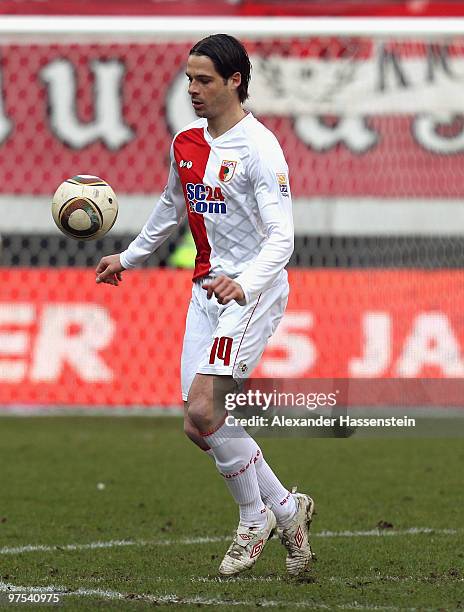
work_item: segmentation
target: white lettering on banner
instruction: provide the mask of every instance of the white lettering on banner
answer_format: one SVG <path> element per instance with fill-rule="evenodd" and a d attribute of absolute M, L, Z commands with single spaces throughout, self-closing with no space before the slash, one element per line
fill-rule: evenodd
<path fill-rule="evenodd" d="M 369 116 L 413 115 L 412 132 L 418 144 L 427 150 L 437 153 L 455 153 L 464 151 L 464 125 L 453 131 L 453 136 L 439 134 L 442 125 L 451 126 L 464 107 L 464 47 L 461 54 L 450 54 L 447 46 L 437 44 L 423 45 L 423 53 L 402 53 L 379 44 L 374 46 L 369 57 L 361 57 L 360 49 L 347 49 L 347 56 L 351 51 L 352 57 L 307 58 L 274 54 L 266 57 L 256 56 L 251 57 L 254 67 L 250 88 L 251 96 L 246 105 L 258 116 L 274 115 L 294 118 L 294 129 L 300 139 L 317 152 L 325 152 L 341 144 L 356 154 L 364 153 L 379 143 L 379 134 L 366 122 Z M 184 71 L 175 78 L 166 96 L 166 110 L 168 123 L 174 134 L 196 118 L 187 93 Z M 337 119 L 330 124 L 324 119 L 328 116 Z"/>
<path fill-rule="evenodd" d="M 3 93 L 2 74 L 0 70 L 0 143 L 6 140 L 10 133 L 12 129 L 12 124 L 5 114 L 4 109 Z"/>
<path fill-rule="evenodd" d="M 349 361 L 348 370 L 350 375 L 356 377 L 380 377 L 390 367 L 391 355 L 391 318 L 389 314 L 385 312 L 367 312 L 362 316 L 363 344 L 362 358 L 353 358 Z"/>
<path fill-rule="evenodd" d="M 451 55 L 446 45 L 435 44 L 422 44 L 423 51 L 414 50 L 413 42 L 411 52 L 366 39 L 346 49 L 342 57 L 331 55 L 329 46 L 324 57 L 303 57 L 280 54 L 250 57 L 254 68 L 250 88 L 250 107 L 259 115 L 308 115 L 363 116 L 400 114 L 435 113 L 438 107 L 442 111 L 461 113 L 464 105 L 464 48 Z"/>
<path fill-rule="evenodd" d="M 30 378 L 32 382 L 52 382 L 60 376 L 63 366 L 67 362 L 76 372 L 82 380 L 87 382 L 110 381 L 113 377 L 113 372 L 97 353 L 108 346 L 112 340 L 114 333 L 114 323 L 105 309 L 98 305 L 85 303 L 79 304 L 62 303 L 49 305 L 44 308 L 40 322 L 40 327 L 35 347 Z M 75 333 L 71 333 L 71 326 L 76 326 L 79 330 Z"/>
<path fill-rule="evenodd" d="M 0 381 L 9 382 L 18 382 L 24 379 L 26 372 L 27 362 L 23 359 L 19 359 L 20 356 L 26 357 L 28 350 L 28 332 L 16 330 L 6 331 L 0 331 Z M 35 309 L 33 305 L 25 303 L 2 303 L 0 306 L 0 326 L 27 326 L 34 322 L 35 316 Z M 10 359 L 2 357 L 8 355 Z M 17 359 L 11 359 L 13 356 Z"/>
<path fill-rule="evenodd" d="M 294 126 L 295 132 L 302 141 L 313 149 L 319 152 L 327 151 L 339 144 L 343 144 L 351 151 L 355 153 L 364 153 L 377 144 L 378 140 L 378 136 L 375 131 L 368 127 L 364 118 L 360 117 L 343 117 L 338 120 L 335 125 L 330 125 L 324 122 L 321 117 L 311 116 L 299 116 L 295 118 Z"/>
<path fill-rule="evenodd" d="M 459 343 L 452 329 L 447 315 L 441 312 L 427 312 L 419 315 L 414 319 L 411 332 L 405 342 L 402 353 L 396 366 L 396 374 L 402 377 L 420 376 L 423 366 L 435 366 L 441 369 L 443 375 L 451 377 L 464 376 L 464 364 L 461 356 Z"/>
<path fill-rule="evenodd" d="M 313 315 L 309 312 L 290 312 L 285 314 L 275 332 L 268 344 L 269 349 L 279 349 L 285 351 L 287 358 L 279 359 L 264 356 L 261 366 L 263 374 L 267 376 L 292 377 L 296 377 L 303 374 L 313 367 L 317 357 L 317 350 L 312 341 L 307 335 L 313 324 Z"/>
<path fill-rule="evenodd" d="M 82 148 L 98 140 L 102 140 L 109 149 L 119 149 L 134 138 L 134 133 L 124 122 L 122 111 L 122 81 L 125 71 L 125 65 L 119 60 L 91 62 L 91 68 L 95 78 L 94 91 L 94 118 L 92 122 L 83 122 L 78 119 L 76 111 L 77 84 L 73 64 L 69 60 L 59 59 L 50 63 L 41 70 L 40 75 L 48 87 L 51 128 L 58 138 L 73 148 Z"/>
<path fill-rule="evenodd" d="M 460 152 L 464 150 L 464 122 L 461 115 L 459 116 L 449 113 L 437 115 L 421 115 L 415 118 L 412 125 L 412 132 L 417 142 L 425 149 L 434 153 L 451 154 Z M 447 126 L 452 128 L 458 122 L 458 129 L 452 130 L 455 134 L 449 135 L 440 134 L 440 128 Z"/>
<path fill-rule="evenodd" d="M 326 123 L 322 117 L 307 112 L 295 114 L 294 128 L 297 135 L 304 143 L 316 151 L 321 152 L 328 151 L 339 144 L 343 144 L 351 151 L 358 153 L 364 153 L 377 144 L 379 139 L 378 135 L 372 128 L 367 125 L 366 119 L 361 116 L 355 116 L 343 117 L 345 113 L 341 113 L 335 123 Z M 167 120 L 172 132 L 175 133 L 183 128 L 187 124 L 197 119 L 187 93 L 185 82 L 185 75 L 183 71 L 175 79 L 166 96 L 166 110 Z M 261 100 L 254 100 L 256 114 L 261 114 Z M 282 110 L 282 116 L 291 116 L 293 111 L 289 108 Z"/>

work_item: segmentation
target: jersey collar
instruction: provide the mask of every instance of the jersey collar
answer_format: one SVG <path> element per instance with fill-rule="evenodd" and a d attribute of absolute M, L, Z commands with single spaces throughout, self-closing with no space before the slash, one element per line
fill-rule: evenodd
<path fill-rule="evenodd" d="M 215 143 L 220 141 L 226 138 L 230 135 L 237 129 L 246 121 L 253 117 L 252 113 L 246 110 L 247 114 L 243 118 L 228 130 L 216 138 L 213 138 L 208 131 L 207 126 L 207 122 L 204 128 L 204 134 L 205 140 L 209 143 Z"/>

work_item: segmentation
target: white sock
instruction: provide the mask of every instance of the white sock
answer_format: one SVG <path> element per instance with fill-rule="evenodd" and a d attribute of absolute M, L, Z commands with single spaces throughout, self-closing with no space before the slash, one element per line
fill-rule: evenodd
<path fill-rule="evenodd" d="M 240 524 L 247 527 L 263 528 L 266 523 L 266 511 L 262 501 L 255 468 L 256 444 L 242 428 L 228 425 L 225 423 L 212 433 L 204 435 L 205 442 L 209 445 L 214 456 L 217 468 L 224 478 L 229 490 L 240 508 Z"/>
<path fill-rule="evenodd" d="M 261 496 L 264 502 L 271 508 L 275 515 L 279 527 L 286 528 L 289 524 L 296 512 L 296 504 L 293 496 L 281 483 L 270 467 L 264 459 L 261 449 L 257 446 L 255 467 L 257 475 Z"/>
<path fill-rule="evenodd" d="M 236 440 L 238 435 L 243 439 L 249 440 L 251 449 L 253 453 L 255 469 L 261 498 L 264 503 L 271 508 L 275 515 L 279 527 L 286 528 L 297 511 L 295 500 L 291 494 L 281 483 L 273 471 L 264 459 L 262 451 L 255 441 L 253 440 L 242 426 L 234 426 L 233 430 L 229 428 L 230 435 L 234 436 Z M 214 456 L 211 448 L 207 453 Z M 224 434 L 217 431 L 223 440 Z M 221 473 L 221 468 L 218 468 Z"/>

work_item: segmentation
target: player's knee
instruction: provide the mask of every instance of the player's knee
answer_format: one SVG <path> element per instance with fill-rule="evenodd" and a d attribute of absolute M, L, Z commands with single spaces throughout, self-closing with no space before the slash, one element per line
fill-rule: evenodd
<path fill-rule="evenodd" d="M 184 418 L 184 434 L 191 440 L 196 443 L 200 437 L 199 433 L 197 429 L 188 418 Z"/>
<path fill-rule="evenodd" d="M 204 451 L 209 450 L 209 447 L 200 434 L 198 430 L 190 420 L 187 415 L 184 419 L 184 432 L 187 437 L 197 446 Z"/>
<path fill-rule="evenodd" d="M 207 399 L 200 396 L 196 398 L 189 399 L 188 416 L 197 429 L 201 432 L 208 431 L 211 427 L 213 423 L 213 411 Z"/>

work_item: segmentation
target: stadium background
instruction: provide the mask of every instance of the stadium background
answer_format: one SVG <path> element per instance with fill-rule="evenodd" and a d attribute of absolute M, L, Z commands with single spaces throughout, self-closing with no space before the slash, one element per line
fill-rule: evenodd
<path fill-rule="evenodd" d="M 186 54 L 198 37 L 127 39 L 115 36 L 99 41 L 74 35 L 44 41 L 25 36 L 4 38 L 0 50 L 0 266 L 0 404 L 2 411 L 62 407 L 179 407 L 179 355 L 190 288 L 191 247 L 187 227 L 172 236 L 140 271 L 127 273 L 120 288 L 94 285 L 94 267 L 102 255 L 122 251 L 140 229 L 166 179 L 169 145 L 173 133 L 191 119 L 183 71 Z M 463 285 L 462 218 L 464 127 L 458 75 L 462 74 L 463 38 L 374 39 L 368 36 L 286 36 L 243 36 L 255 65 L 249 108 L 276 133 L 288 158 L 295 209 L 296 247 L 289 265 L 292 291 L 287 313 L 263 358 L 256 375 L 296 377 L 463 377 L 464 325 L 461 312 Z M 96 242 L 73 242 L 54 228 L 49 209 L 50 196 L 63 179 L 78 173 L 96 174 L 108 181 L 119 195 L 120 217 L 108 236 Z M 361 2 L 305 3 L 243 2 L 217 2 L 213 13 L 226 17 L 260 15 L 388 15 L 411 16 L 462 15 L 459 2 L 372 2 L 368 11 Z M 118 2 L 99 2 L 98 12 L 108 14 L 211 15 L 209 3 Z M 41 2 L 41 13 L 92 15 L 97 9 L 91 2 Z M 3 2 L 4 13 L 37 15 L 37 2 Z M 363 89 L 376 82 L 378 95 L 370 100 Z M 322 87 L 327 97 L 314 95 Z"/>

